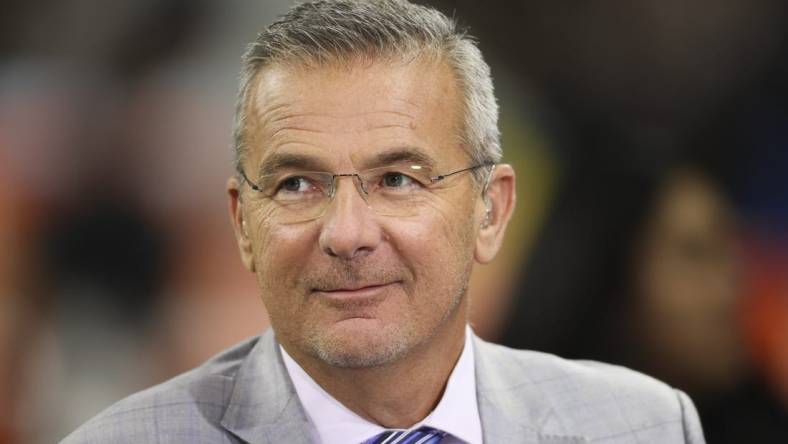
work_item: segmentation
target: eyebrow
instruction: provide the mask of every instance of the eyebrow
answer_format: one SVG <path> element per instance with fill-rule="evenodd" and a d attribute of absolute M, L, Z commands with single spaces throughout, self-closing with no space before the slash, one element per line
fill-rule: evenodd
<path fill-rule="evenodd" d="M 411 146 L 405 146 L 391 149 L 375 156 L 371 159 L 363 163 L 364 169 L 375 168 L 400 163 L 408 163 L 420 165 L 433 169 L 436 165 L 436 161 L 420 148 Z"/>
<path fill-rule="evenodd" d="M 282 153 L 275 153 L 263 160 L 258 172 L 260 177 L 273 174 L 284 169 L 312 171 L 325 171 L 326 167 L 324 163 L 319 160 L 312 157 L 298 154 Z"/>
<path fill-rule="evenodd" d="M 282 170 L 325 171 L 330 171 L 324 162 L 311 156 L 288 153 L 275 153 L 264 159 L 258 171 L 258 178 L 274 174 Z M 436 164 L 435 160 L 418 147 L 407 146 L 395 148 L 385 151 L 362 163 L 362 169 L 369 169 L 401 163 L 407 163 L 421 165 L 433 169 Z"/>

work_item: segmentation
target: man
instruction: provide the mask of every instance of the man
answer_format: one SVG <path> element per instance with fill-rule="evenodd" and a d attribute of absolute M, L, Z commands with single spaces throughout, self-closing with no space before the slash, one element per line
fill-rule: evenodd
<path fill-rule="evenodd" d="M 228 181 L 229 207 L 242 262 L 257 278 L 273 329 L 215 357 L 201 367 L 116 404 L 65 439 L 69 442 L 423 443 L 704 442 L 694 407 L 685 395 L 641 374 L 604 364 L 568 362 L 552 356 L 494 346 L 476 338 L 467 325 L 467 286 L 473 262 L 489 263 L 499 250 L 515 202 L 514 171 L 500 162 L 497 110 L 489 70 L 475 44 L 439 12 L 399 0 L 362 1 L 336 0 L 301 4 L 262 33 L 245 53 L 236 118 L 235 138 L 238 174 Z"/>

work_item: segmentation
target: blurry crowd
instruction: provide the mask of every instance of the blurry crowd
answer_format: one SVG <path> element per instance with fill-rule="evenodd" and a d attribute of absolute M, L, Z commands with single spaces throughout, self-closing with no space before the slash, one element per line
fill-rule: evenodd
<path fill-rule="evenodd" d="M 518 170 L 518 209 L 501 258 L 476 270 L 471 284 L 472 324 L 483 337 L 515 347 L 548 351 L 572 358 L 602 360 L 633 367 L 687 391 L 696 401 L 709 443 L 780 443 L 788 441 L 788 7 L 782 0 L 626 0 L 591 2 L 437 0 L 429 3 L 460 18 L 478 38 L 493 70 L 501 105 L 504 158 Z M 53 442 L 115 400 L 192 367 L 232 343 L 266 329 L 267 319 L 252 276 L 242 270 L 228 220 L 224 184 L 231 170 L 230 132 L 239 60 L 244 44 L 288 7 L 288 0 L 140 0 L 108 3 L 91 0 L 6 0 L 0 19 L 0 444 Z"/>

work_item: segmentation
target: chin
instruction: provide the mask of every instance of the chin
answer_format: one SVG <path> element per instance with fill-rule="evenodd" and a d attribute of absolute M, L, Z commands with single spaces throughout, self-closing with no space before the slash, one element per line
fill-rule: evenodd
<path fill-rule="evenodd" d="M 308 340 L 313 355 L 328 365 L 347 368 L 359 368 L 381 366 L 398 360 L 408 353 L 414 346 L 413 338 L 401 331 L 396 331 L 377 325 L 364 325 L 360 326 L 338 325 L 328 331 L 318 333 Z M 350 324 L 346 320 L 344 324 Z"/>

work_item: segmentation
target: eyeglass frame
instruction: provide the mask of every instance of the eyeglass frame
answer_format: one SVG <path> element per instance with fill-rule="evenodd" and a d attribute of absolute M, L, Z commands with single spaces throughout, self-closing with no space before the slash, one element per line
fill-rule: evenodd
<path fill-rule="evenodd" d="M 484 167 L 491 167 L 490 171 L 483 187 L 482 194 L 486 191 L 494 168 L 497 164 L 494 162 L 485 162 L 475 165 L 451 172 L 438 175 L 434 177 L 429 177 L 430 183 L 432 185 L 454 175 Z M 330 194 L 326 194 L 329 199 L 333 199 L 336 188 L 335 184 L 338 177 L 354 177 L 358 179 L 360 185 L 360 189 L 365 195 L 369 195 L 369 193 L 364 185 L 364 181 L 359 172 L 353 173 L 333 173 L 326 171 L 295 171 L 295 172 L 331 174 L 331 183 Z M 241 166 L 236 169 L 240 174 L 244 182 L 248 184 L 250 188 L 257 192 L 264 193 L 264 190 L 254 182 L 250 180 Z M 270 195 L 265 197 L 271 198 Z"/>

